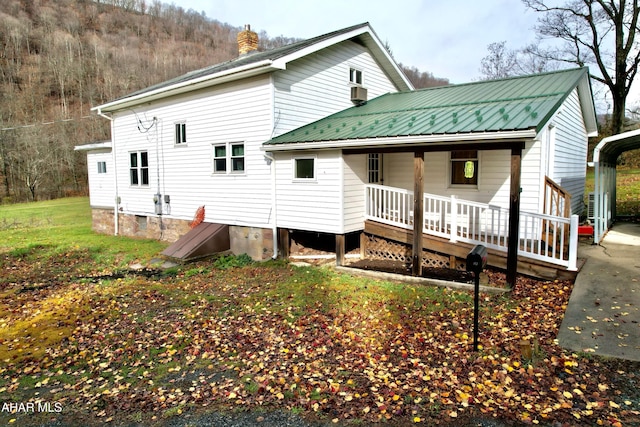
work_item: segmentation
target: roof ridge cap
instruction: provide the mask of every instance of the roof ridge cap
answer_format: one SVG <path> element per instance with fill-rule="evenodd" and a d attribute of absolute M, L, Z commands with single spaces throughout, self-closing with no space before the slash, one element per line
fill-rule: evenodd
<path fill-rule="evenodd" d="M 434 90 L 453 87 L 457 87 L 475 85 L 496 82 L 502 82 L 506 81 L 540 77 L 557 74 L 575 72 L 580 71 L 588 73 L 588 67 L 584 66 L 582 67 L 570 68 L 539 73 L 505 77 L 496 79 L 482 80 L 460 83 L 453 83 L 446 85 L 423 88 L 414 90 L 416 92 Z M 396 92 L 395 94 L 405 93 L 406 91 L 401 92 Z"/>

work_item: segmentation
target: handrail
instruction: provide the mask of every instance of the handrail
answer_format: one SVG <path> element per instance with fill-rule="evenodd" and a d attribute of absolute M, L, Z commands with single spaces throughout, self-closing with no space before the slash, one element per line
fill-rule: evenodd
<path fill-rule="evenodd" d="M 424 209 L 422 229 L 423 233 L 448 239 L 453 242 L 458 241 L 484 245 L 492 249 L 506 252 L 508 247 L 509 209 L 478 202 L 459 199 L 455 196 L 448 197 L 425 193 L 423 203 Z M 577 216 L 567 217 L 521 211 L 520 216 L 519 243 L 518 255 L 575 269 L 577 264 Z M 376 185 L 365 185 L 365 218 L 407 229 L 413 229 L 413 191 L 392 187 Z"/>
<path fill-rule="evenodd" d="M 545 175 L 545 194 L 543 210 L 544 213 L 557 216 L 562 216 L 569 218 L 571 214 L 571 195 L 561 186 L 554 181 L 549 177 Z"/>

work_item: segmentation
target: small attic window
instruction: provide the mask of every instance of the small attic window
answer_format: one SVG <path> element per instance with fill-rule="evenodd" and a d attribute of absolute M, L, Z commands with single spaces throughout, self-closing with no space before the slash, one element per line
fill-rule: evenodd
<path fill-rule="evenodd" d="M 363 84 L 363 72 L 360 70 L 354 68 L 350 68 L 349 75 L 349 82 L 352 84 L 360 86 Z"/>
<path fill-rule="evenodd" d="M 178 122 L 176 123 L 175 124 L 175 139 L 174 141 L 175 145 L 187 144 L 186 133 L 186 123 L 184 122 Z"/>

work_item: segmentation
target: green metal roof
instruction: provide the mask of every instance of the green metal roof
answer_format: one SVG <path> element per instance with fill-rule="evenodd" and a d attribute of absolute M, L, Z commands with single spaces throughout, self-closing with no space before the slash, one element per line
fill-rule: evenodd
<path fill-rule="evenodd" d="M 265 149 L 283 149 L 285 144 L 300 144 L 326 142 L 328 147 L 337 145 L 330 142 L 342 141 L 365 140 L 399 137 L 488 133 L 528 130 L 539 131 L 575 88 L 579 86 L 580 98 L 589 98 L 582 102 L 588 116 L 593 115 L 594 126 L 587 125 L 588 131 L 592 132 L 595 125 L 595 114 L 587 67 L 542 74 L 425 89 L 421 90 L 386 94 L 372 100 L 363 105 L 347 109 L 315 122 L 276 137 L 265 143 Z M 316 149 L 320 144 L 312 144 Z"/>

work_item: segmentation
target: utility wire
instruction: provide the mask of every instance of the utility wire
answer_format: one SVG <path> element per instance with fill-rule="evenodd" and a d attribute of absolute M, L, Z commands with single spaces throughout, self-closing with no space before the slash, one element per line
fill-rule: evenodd
<path fill-rule="evenodd" d="M 75 121 L 90 118 L 94 118 L 97 116 L 90 115 L 85 116 L 81 116 L 80 118 L 71 118 L 45 122 L 25 125 L 21 125 L 10 127 L 6 127 L 0 128 L 0 131 L 5 131 L 21 129 L 30 128 L 38 126 L 43 126 L 55 124 Z"/>

